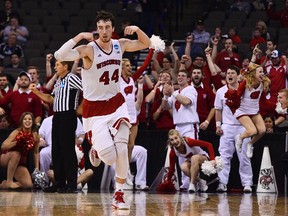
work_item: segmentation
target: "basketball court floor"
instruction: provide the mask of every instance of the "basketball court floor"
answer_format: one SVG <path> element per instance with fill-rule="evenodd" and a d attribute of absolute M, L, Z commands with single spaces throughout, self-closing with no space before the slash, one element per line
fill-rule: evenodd
<path fill-rule="evenodd" d="M 60 194 L 58 193 L 48 194 L 41 191 L 32 192 L 28 191 L 0 191 L 0 216 L 5 215 L 12 216 L 16 215 L 27 216 L 40 216 L 61 215 L 74 216 L 72 215 L 83 216 L 96 215 L 103 216 L 117 215 L 146 216 L 174 216 L 179 215 L 184 216 L 188 215 L 199 216 L 233 216 L 237 215 L 246 216 L 263 215 L 267 216 L 274 215 L 281 216 L 288 215 L 288 201 L 287 196 L 279 195 L 271 193 L 254 193 L 250 194 L 236 193 L 204 193 L 190 194 L 186 192 L 178 192 L 174 194 L 157 194 L 149 192 L 135 191 L 126 191 L 126 199 L 131 205 L 130 211 L 116 211 L 111 208 L 112 192 L 88 193 L 84 190 L 82 193 L 74 194 Z"/>

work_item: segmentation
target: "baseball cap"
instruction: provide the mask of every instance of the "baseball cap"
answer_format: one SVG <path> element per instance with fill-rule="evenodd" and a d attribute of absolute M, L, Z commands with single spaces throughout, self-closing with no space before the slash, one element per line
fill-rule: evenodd
<path fill-rule="evenodd" d="M 271 58 L 276 58 L 281 57 L 282 54 L 281 51 L 275 50 L 271 52 Z"/>
<path fill-rule="evenodd" d="M 19 78 L 20 77 L 24 75 L 28 77 L 31 83 L 32 79 L 32 78 L 30 74 L 25 71 L 21 71 L 19 74 Z"/>
<path fill-rule="evenodd" d="M 199 19 L 200 20 L 197 20 L 195 24 L 198 25 L 204 25 L 204 24 L 203 20 Z"/>

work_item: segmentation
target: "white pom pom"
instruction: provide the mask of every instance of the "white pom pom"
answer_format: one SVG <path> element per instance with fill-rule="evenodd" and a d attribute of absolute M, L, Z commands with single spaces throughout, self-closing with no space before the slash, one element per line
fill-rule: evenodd
<path fill-rule="evenodd" d="M 152 37 L 150 39 L 151 43 L 150 48 L 154 49 L 156 51 L 154 52 L 159 52 L 164 50 L 165 48 L 165 42 L 158 36 L 152 35 Z"/>
<path fill-rule="evenodd" d="M 275 109 L 278 114 L 287 114 L 287 108 L 284 109 L 281 107 L 281 103 L 279 102 L 277 102 L 276 107 L 276 109 Z"/>
<path fill-rule="evenodd" d="M 201 166 L 201 169 L 204 174 L 208 176 L 209 176 L 216 173 L 216 170 L 214 165 L 212 161 L 207 161 L 207 160 L 203 162 Z"/>
<path fill-rule="evenodd" d="M 215 159 L 216 164 L 216 168 L 217 172 L 221 171 L 223 169 L 224 165 L 223 161 L 220 156 L 216 156 Z"/>

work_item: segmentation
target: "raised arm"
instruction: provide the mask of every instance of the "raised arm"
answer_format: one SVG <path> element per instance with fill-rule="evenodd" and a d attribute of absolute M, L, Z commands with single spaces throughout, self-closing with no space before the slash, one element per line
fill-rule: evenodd
<path fill-rule="evenodd" d="M 91 46 L 86 45 L 82 45 L 75 48 L 74 48 L 76 44 L 82 40 L 92 41 L 94 40 L 93 35 L 93 33 L 89 32 L 84 32 L 80 33 L 73 38 L 69 40 L 60 47 L 54 54 L 55 58 L 60 61 L 73 61 L 77 60 L 81 58 L 89 58 L 91 61 L 92 59 L 93 52 L 91 52 L 92 48 Z"/>
<path fill-rule="evenodd" d="M 137 40 L 131 40 L 124 38 L 119 39 L 122 49 L 123 53 L 125 51 L 132 52 L 148 48 L 150 45 L 150 40 L 148 36 L 137 26 L 127 26 L 124 31 L 124 35 L 134 35 L 132 34 L 136 33 L 138 38 Z"/>
<path fill-rule="evenodd" d="M 41 92 L 37 89 L 35 84 L 30 84 L 29 89 L 42 100 L 47 103 L 52 104 L 53 104 L 53 103 L 54 97 L 53 99 L 52 95 L 43 93 L 44 92 Z"/>

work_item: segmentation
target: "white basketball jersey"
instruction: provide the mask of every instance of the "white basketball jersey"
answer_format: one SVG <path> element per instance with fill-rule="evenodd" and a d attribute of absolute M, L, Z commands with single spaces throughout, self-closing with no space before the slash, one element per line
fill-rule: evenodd
<path fill-rule="evenodd" d="M 116 95 L 119 91 L 119 81 L 121 74 L 122 52 L 120 45 L 118 40 L 111 39 L 112 47 L 110 53 L 106 53 L 95 41 L 89 43 L 88 45 L 92 46 L 94 51 L 94 55 L 93 62 L 91 68 L 86 70 L 82 68 L 81 74 L 82 78 L 83 92 L 83 97 L 89 101 L 93 101 L 106 100 Z"/>

